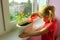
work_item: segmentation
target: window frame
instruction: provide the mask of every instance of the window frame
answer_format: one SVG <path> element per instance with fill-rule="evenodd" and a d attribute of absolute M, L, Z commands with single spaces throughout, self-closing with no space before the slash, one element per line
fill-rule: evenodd
<path fill-rule="evenodd" d="M 6 31 L 9 31 L 15 27 L 16 27 L 15 23 L 16 25 L 16 21 L 10 22 L 9 17 L 10 16 L 9 11 L 9 4 L 8 0 L 2 0 L 3 10 L 4 14 L 4 18 Z"/>
<path fill-rule="evenodd" d="M 3 14 L 2 16 L 3 13 L 2 8 L 2 4 L 1 0 L 0 1 L 0 34 L 1 36 L 4 32 L 5 34 L 5 29 L 3 19 Z"/>

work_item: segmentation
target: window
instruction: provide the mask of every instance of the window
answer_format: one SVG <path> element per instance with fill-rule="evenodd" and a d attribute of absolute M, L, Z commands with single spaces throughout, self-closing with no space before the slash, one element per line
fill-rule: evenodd
<path fill-rule="evenodd" d="M 39 6 L 39 10 L 40 10 L 42 6 L 47 4 L 48 2 L 48 0 L 39 0 L 38 2 Z"/>
<path fill-rule="evenodd" d="M 15 21 L 18 15 L 20 15 L 21 12 L 25 14 L 26 14 L 27 18 L 32 12 L 38 12 L 39 10 L 39 8 L 40 10 L 43 5 L 46 5 L 47 1 L 48 0 L 23 0 L 25 1 L 21 0 L 9 0 L 9 7 L 10 17 L 10 21 Z"/>
<path fill-rule="evenodd" d="M 33 5 L 32 3 L 33 7 L 32 5 L 33 9 L 33 12 L 39 12 L 42 6 L 48 4 L 48 0 L 33 0 Z"/>
<path fill-rule="evenodd" d="M 22 12 L 22 16 L 24 14 L 25 15 L 24 18 L 29 16 L 32 12 L 32 0 L 23 0 L 25 1 L 21 0 L 9 0 L 9 7 L 10 17 L 10 21 L 15 21 L 16 20 L 18 15 L 21 15 Z"/>
<path fill-rule="evenodd" d="M 18 18 L 18 15 L 22 14 L 23 15 L 24 13 L 24 18 L 22 19 L 26 18 L 32 14 L 30 13 L 37 12 L 38 12 L 41 6 L 46 5 L 44 4 L 48 4 L 48 0 L 2 0 L 3 9 L 4 15 L 5 24 L 6 30 L 8 30 L 12 28 L 13 27 L 15 27 L 17 16 Z"/>

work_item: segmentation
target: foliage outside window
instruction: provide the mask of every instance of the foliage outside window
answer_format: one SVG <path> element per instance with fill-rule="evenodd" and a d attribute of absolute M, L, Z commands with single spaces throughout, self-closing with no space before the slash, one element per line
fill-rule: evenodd
<path fill-rule="evenodd" d="M 10 21 L 13 21 L 17 19 L 17 20 L 20 20 L 19 16 L 23 15 L 23 18 L 27 18 L 32 13 L 32 4 L 30 0 L 28 0 L 27 2 L 20 2 L 20 3 L 16 2 L 14 0 L 9 3 L 9 11 L 10 11 Z M 19 19 L 17 19 L 18 17 Z M 24 15 L 23 14 L 24 14 Z"/>
<path fill-rule="evenodd" d="M 10 0 L 9 1 L 11 1 L 11 2 L 9 2 L 9 11 L 10 11 L 10 21 L 14 21 L 14 20 L 17 20 L 19 22 L 25 19 L 25 18 L 28 18 L 31 14 L 33 9 L 32 8 L 34 5 L 31 4 L 33 3 L 33 0 L 28 0 L 26 2 L 16 2 L 15 0 L 12 0 L 12 1 Z M 37 0 L 37 6 L 39 7 L 37 9 L 38 9 L 38 12 L 40 10 L 42 6 L 47 4 L 47 0 Z M 25 1 L 25 0 L 23 0 L 23 1 Z M 19 1 L 22 1 L 22 0 Z M 17 1 L 18 1 L 18 0 Z M 35 0 L 34 0 L 35 1 Z"/>

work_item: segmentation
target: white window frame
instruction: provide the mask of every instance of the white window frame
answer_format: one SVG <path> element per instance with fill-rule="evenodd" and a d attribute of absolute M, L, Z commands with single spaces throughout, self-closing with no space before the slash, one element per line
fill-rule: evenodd
<path fill-rule="evenodd" d="M 3 5 L 4 17 L 5 23 L 6 31 L 10 30 L 15 27 L 16 27 L 16 21 L 12 22 L 10 22 L 9 17 L 10 16 L 9 11 L 9 0 L 2 0 Z M 36 5 L 38 4 L 35 4 L 35 7 L 34 12 L 37 12 L 36 8 L 37 6 Z M 50 4 L 48 2 L 50 1 L 48 0 L 47 3 Z M 35 1 L 36 0 L 34 0 L 34 1 Z"/>
<path fill-rule="evenodd" d="M 9 17 L 10 16 L 9 11 L 9 2 L 8 1 L 10 0 L 2 0 L 3 5 L 3 9 L 4 15 L 5 25 L 6 31 L 9 31 L 15 27 L 16 27 L 15 23 L 16 24 L 15 20 L 14 22 L 10 22 Z"/>
<path fill-rule="evenodd" d="M 0 1 L 0 35 L 4 34 L 5 33 L 5 29 L 3 21 L 2 9 L 2 5 L 1 0 Z"/>

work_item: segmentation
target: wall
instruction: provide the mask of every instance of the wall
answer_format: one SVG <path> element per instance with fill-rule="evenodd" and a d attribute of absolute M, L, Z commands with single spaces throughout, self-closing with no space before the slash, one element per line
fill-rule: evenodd
<path fill-rule="evenodd" d="M 59 35 L 60 35 L 60 4 L 59 6 L 60 0 L 49 0 L 49 4 L 56 6 L 55 7 L 55 11 L 56 17 L 58 21 L 57 31 L 56 34 Z"/>

